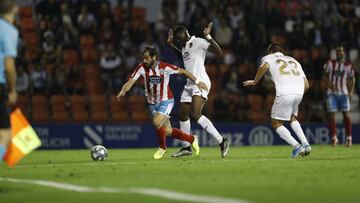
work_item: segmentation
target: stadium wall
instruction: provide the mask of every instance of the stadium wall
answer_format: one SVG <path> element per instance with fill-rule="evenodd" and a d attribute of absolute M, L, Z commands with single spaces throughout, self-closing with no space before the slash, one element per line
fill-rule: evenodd
<path fill-rule="evenodd" d="M 158 147 L 156 133 L 151 124 L 128 124 L 118 125 L 106 124 L 102 125 L 90 124 L 52 124 L 50 125 L 34 125 L 34 128 L 37 132 L 43 143 L 41 149 L 77 149 L 90 148 L 97 144 L 101 144 L 109 148 L 133 148 Z M 232 146 L 237 146 L 248 145 L 252 146 L 261 145 L 280 145 L 285 143 L 271 128 L 269 125 L 264 125 L 228 123 L 217 123 L 216 126 L 221 134 L 226 137 L 232 137 Z M 311 124 L 303 126 L 304 131 L 311 144 L 328 144 L 330 140 L 328 128 L 322 124 Z M 217 146 L 216 142 L 211 136 L 206 134 L 196 123 L 193 127 L 193 133 L 200 136 L 200 144 L 203 146 Z M 360 129 L 360 125 L 353 125 L 353 143 L 360 143 Z M 345 142 L 345 127 L 338 125 L 338 136 L 341 143 Z M 168 138 L 168 146 L 180 146 L 180 141 Z"/>

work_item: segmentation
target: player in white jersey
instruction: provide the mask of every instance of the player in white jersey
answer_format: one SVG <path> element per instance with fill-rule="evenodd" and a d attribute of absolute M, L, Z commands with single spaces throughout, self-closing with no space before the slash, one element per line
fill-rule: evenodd
<path fill-rule="evenodd" d="M 309 87 L 309 85 L 305 75 L 299 62 L 293 58 L 285 55 L 284 56 L 282 46 L 278 43 L 273 43 L 269 45 L 268 50 L 269 54 L 262 58 L 261 64 L 258 70 L 254 80 L 248 80 L 243 83 L 244 86 L 252 86 L 256 85 L 267 71 L 269 71 L 275 84 L 276 91 L 276 95 L 271 113 L 272 126 L 280 136 L 283 139 L 293 146 L 293 150 L 291 155 L 294 159 L 300 155 L 309 155 L 311 151 L 311 148 L 298 121 L 296 119 L 298 112 L 298 107 L 302 99 L 304 92 L 306 92 Z M 292 137 L 290 131 L 282 124 L 286 121 L 290 121 L 291 127 L 301 141 L 301 145 Z"/>
<path fill-rule="evenodd" d="M 222 157 L 226 157 L 230 144 L 230 140 L 222 137 L 209 119 L 201 113 L 206 101 L 211 85 L 210 79 L 206 72 L 204 62 L 205 64 L 206 53 L 208 49 L 212 52 L 220 56 L 222 53 L 221 49 L 214 39 L 213 40 L 210 34 L 212 27 L 212 22 L 204 29 L 203 33 L 206 39 L 201 38 L 189 35 L 187 28 L 183 26 L 178 26 L 173 33 L 170 28 L 167 41 L 171 46 L 182 54 L 185 69 L 205 83 L 209 89 L 208 91 L 199 89 L 191 80 L 188 79 L 181 96 L 179 117 L 181 130 L 187 133 L 190 133 L 191 126 L 189 116 L 194 120 L 206 131 L 214 137 L 219 144 Z M 175 157 L 185 156 L 192 154 L 191 148 L 189 142 L 183 142 L 183 147 L 176 153 L 171 156 Z"/>

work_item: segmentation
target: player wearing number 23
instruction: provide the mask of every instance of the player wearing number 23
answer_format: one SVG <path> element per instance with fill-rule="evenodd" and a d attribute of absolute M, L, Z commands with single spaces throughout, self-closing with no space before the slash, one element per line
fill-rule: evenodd
<path fill-rule="evenodd" d="M 256 85 L 265 73 L 269 71 L 275 84 L 276 91 L 276 95 L 271 113 L 272 126 L 280 136 L 282 138 L 294 147 L 291 156 L 295 158 L 300 155 L 306 155 L 310 154 L 311 148 L 298 121 L 296 119 L 298 112 L 298 107 L 302 99 L 304 93 L 309 87 L 307 79 L 299 62 L 289 56 L 284 56 L 282 46 L 278 43 L 272 43 L 268 48 L 269 54 L 262 58 L 261 64 L 256 75 L 254 80 L 249 80 L 244 82 L 243 85 L 246 86 Z M 284 121 L 289 121 L 292 128 L 301 142 L 300 144 L 292 137 L 290 132 L 287 128 L 283 126 Z"/>

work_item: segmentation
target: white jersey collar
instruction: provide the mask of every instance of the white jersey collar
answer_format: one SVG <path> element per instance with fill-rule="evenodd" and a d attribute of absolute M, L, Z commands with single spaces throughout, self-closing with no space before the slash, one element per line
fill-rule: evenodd
<path fill-rule="evenodd" d="M 274 55 L 279 56 L 284 56 L 284 54 L 280 52 L 275 52 Z"/>
<path fill-rule="evenodd" d="M 190 43 L 195 39 L 195 36 L 191 36 L 191 38 L 186 42 L 186 46 Z"/>

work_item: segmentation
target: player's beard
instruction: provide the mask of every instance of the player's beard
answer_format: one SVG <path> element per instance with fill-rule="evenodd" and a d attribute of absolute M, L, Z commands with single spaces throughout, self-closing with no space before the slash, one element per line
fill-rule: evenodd
<path fill-rule="evenodd" d="M 153 67 L 154 63 L 154 61 L 153 61 L 149 63 L 145 63 L 145 66 L 149 69 L 151 69 Z"/>

